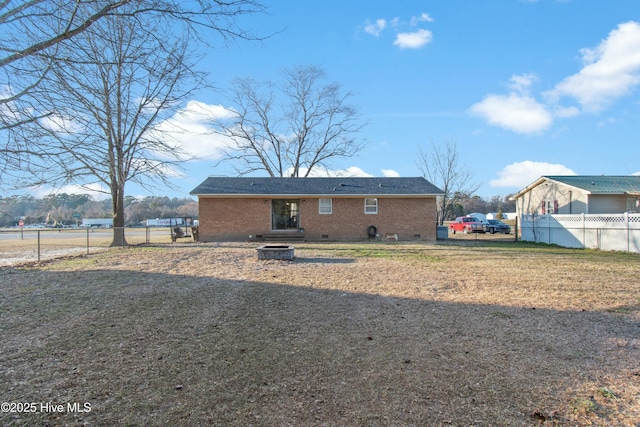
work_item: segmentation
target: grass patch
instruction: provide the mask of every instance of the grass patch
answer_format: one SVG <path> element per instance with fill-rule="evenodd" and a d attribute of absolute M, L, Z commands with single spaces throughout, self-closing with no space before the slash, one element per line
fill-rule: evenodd
<path fill-rule="evenodd" d="M 100 253 L 23 268 L 0 268 L 0 331 L 3 341 L 0 357 L 1 402 L 91 403 L 91 413 L 0 413 L 0 425 L 528 425 L 546 423 L 564 425 L 634 425 L 640 417 L 637 362 L 640 358 L 638 303 L 640 263 L 619 261 L 621 255 L 525 245 L 456 245 L 388 243 L 358 244 L 299 244 L 293 261 L 258 261 L 254 243 L 116 248 Z"/>
<path fill-rule="evenodd" d="M 610 400 L 616 399 L 616 395 L 607 388 L 605 387 L 599 387 L 601 388 L 597 388 L 597 392 L 603 397 L 607 399 L 612 399 Z"/>
<path fill-rule="evenodd" d="M 616 307 L 608 308 L 607 311 L 613 313 L 629 314 L 631 313 L 640 311 L 640 303 L 637 305 L 632 306 L 630 305 L 625 305 Z"/>
<path fill-rule="evenodd" d="M 321 252 L 335 256 L 346 258 L 365 258 L 406 261 L 407 260 L 415 260 L 430 263 L 436 263 L 444 260 L 435 250 L 435 245 L 422 245 L 391 242 L 376 242 L 374 243 L 359 243 L 349 244 L 339 243 L 335 244 L 303 245 L 296 245 L 296 250 L 321 250 Z"/>
<path fill-rule="evenodd" d="M 576 398 L 571 405 L 574 411 L 577 415 L 589 417 L 592 414 L 596 413 L 601 406 L 592 398 Z"/>

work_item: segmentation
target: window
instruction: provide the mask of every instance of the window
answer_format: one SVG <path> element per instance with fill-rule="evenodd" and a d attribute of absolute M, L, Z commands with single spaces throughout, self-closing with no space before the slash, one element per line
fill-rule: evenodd
<path fill-rule="evenodd" d="M 374 198 L 366 198 L 365 201 L 365 214 L 377 214 L 378 212 L 378 199 Z"/>
<path fill-rule="evenodd" d="M 319 199 L 319 214 L 332 214 L 332 199 Z"/>
<path fill-rule="evenodd" d="M 558 214 L 559 207 L 558 202 L 557 200 L 546 200 L 542 202 L 541 207 L 541 211 L 542 215 L 549 214 Z"/>

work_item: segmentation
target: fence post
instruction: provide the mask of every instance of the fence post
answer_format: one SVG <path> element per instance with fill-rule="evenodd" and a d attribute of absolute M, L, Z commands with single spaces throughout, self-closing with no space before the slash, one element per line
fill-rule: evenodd
<path fill-rule="evenodd" d="M 39 229 L 37 232 L 37 257 L 39 263 L 41 259 L 41 232 Z"/>
<path fill-rule="evenodd" d="M 515 242 L 519 241 L 518 240 L 518 220 L 519 218 L 516 214 L 515 223 Z"/>
<path fill-rule="evenodd" d="M 626 212 L 624 214 L 624 223 L 626 228 L 627 244 L 627 252 L 630 252 L 630 239 L 629 218 L 629 214 L 630 213 Z"/>
<path fill-rule="evenodd" d="M 86 254 L 89 255 L 89 229 L 91 228 L 87 227 L 86 232 Z"/>
<path fill-rule="evenodd" d="M 586 248 L 586 228 L 585 213 L 581 213 L 582 231 L 583 231 L 582 236 L 582 244 L 583 248 Z"/>

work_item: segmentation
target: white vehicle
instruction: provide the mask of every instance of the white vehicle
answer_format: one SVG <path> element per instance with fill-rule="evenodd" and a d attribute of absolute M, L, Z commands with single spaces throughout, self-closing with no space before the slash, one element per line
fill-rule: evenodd
<path fill-rule="evenodd" d="M 465 216 L 471 217 L 474 217 L 481 221 L 481 222 L 485 222 L 486 220 L 487 219 L 485 214 L 479 213 L 471 213 Z"/>
<path fill-rule="evenodd" d="M 87 228 L 100 228 L 98 227 L 107 228 L 113 228 L 113 218 L 83 218 L 80 227 Z"/>

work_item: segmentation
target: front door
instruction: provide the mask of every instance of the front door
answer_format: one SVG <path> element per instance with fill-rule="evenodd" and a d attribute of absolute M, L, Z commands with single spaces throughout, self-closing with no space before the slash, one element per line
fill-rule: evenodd
<path fill-rule="evenodd" d="M 280 230 L 299 229 L 299 200 L 281 199 L 274 199 L 272 202 L 272 230 Z"/>

